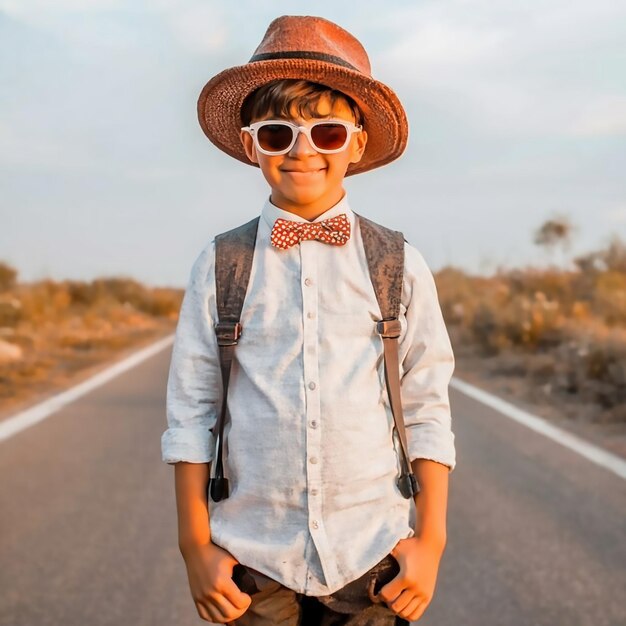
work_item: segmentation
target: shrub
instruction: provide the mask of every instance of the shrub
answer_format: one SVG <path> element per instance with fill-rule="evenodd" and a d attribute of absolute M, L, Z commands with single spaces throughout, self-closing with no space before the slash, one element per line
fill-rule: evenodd
<path fill-rule="evenodd" d="M 0 292 L 7 291 L 11 289 L 16 285 L 18 272 L 15 268 L 4 262 L 0 261 Z"/>

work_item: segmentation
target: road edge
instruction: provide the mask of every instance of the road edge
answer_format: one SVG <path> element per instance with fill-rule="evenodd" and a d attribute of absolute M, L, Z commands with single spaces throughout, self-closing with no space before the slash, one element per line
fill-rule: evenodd
<path fill-rule="evenodd" d="M 611 452 L 557 426 L 540 417 L 522 409 L 509 402 L 482 389 L 453 376 L 450 383 L 450 387 L 471 398 L 493 409 L 503 416 L 514 420 L 532 430 L 573 451 L 622 478 L 626 480 L 626 460 Z"/>
<path fill-rule="evenodd" d="M 110 365 L 93 376 L 70 388 L 54 395 L 41 402 L 7 417 L 0 422 L 0 442 L 8 439 L 14 435 L 47 418 L 68 404 L 111 380 L 122 373 L 135 366 L 173 344 L 175 334 L 172 333 L 134 352 L 125 358 Z"/>

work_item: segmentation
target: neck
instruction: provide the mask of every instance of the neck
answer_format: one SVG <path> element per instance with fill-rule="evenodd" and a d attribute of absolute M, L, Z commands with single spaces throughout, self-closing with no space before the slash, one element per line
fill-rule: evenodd
<path fill-rule="evenodd" d="M 341 188 L 331 196 L 325 196 L 309 203 L 296 203 L 273 192 L 270 197 L 270 201 L 276 206 L 281 209 L 299 216 L 311 222 L 341 201 L 345 195 L 345 190 Z"/>

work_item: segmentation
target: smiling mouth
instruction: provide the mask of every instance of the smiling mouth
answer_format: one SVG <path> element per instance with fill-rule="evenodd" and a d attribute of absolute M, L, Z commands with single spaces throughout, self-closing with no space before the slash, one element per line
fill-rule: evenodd
<path fill-rule="evenodd" d="M 310 174 L 322 171 L 326 169 L 327 168 L 318 168 L 320 169 L 306 170 L 294 170 L 284 169 L 280 171 L 287 173 L 306 174 Z"/>

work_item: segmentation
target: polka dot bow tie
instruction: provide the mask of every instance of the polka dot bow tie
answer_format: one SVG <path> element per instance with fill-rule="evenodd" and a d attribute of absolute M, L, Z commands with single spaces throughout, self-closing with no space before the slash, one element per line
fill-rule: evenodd
<path fill-rule="evenodd" d="M 343 245 L 350 239 L 350 224 L 347 215 L 344 213 L 320 222 L 300 222 L 278 218 L 275 222 L 271 234 L 271 242 L 273 246 L 285 250 L 302 241 L 315 239 L 333 245 Z"/>

